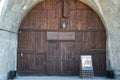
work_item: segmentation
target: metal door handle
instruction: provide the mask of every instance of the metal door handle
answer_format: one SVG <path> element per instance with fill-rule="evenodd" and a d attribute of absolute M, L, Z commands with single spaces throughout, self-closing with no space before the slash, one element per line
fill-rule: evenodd
<path fill-rule="evenodd" d="M 22 58 L 23 54 L 23 53 L 20 54 Z"/>

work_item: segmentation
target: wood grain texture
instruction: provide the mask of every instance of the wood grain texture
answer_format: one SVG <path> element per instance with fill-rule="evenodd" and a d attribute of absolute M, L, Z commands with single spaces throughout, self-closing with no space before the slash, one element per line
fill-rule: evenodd
<path fill-rule="evenodd" d="M 89 7 L 81 2 L 80 2 L 76 0 L 63 0 L 65 4 L 62 4 L 62 0 L 44 0 L 43 2 L 37 5 L 26 15 L 21 24 L 18 35 L 18 59 L 17 68 L 18 74 L 29 74 L 34 75 L 32 74 L 43 75 L 79 75 L 80 67 L 81 67 L 80 62 L 80 56 L 82 55 L 86 55 L 88 54 L 93 56 L 93 64 L 95 75 L 105 75 L 106 65 L 106 33 L 103 25 L 100 19 L 94 11 Z M 63 32 L 61 33 L 70 32 L 74 32 L 75 34 L 75 39 L 73 40 L 65 40 L 66 37 L 62 37 L 62 40 L 47 40 L 47 32 Z M 61 23 L 61 19 L 63 19 L 63 15 L 67 23 L 67 27 L 65 28 L 61 28 L 63 27 L 59 24 Z M 50 37 L 54 38 L 54 35 Z"/>

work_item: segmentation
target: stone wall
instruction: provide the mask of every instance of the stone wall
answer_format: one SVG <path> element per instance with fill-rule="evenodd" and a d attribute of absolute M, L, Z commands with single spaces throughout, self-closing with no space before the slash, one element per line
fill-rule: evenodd
<path fill-rule="evenodd" d="M 7 75 L 10 70 L 16 70 L 16 61 L 17 55 L 16 57 L 17 51 L 17 34 L 19 27 L 20 24 L 23 18 L 27 13 L 30 9 L 43 0 L 6 0 L 6 2 L 3 7 L 2 13 L 0 16 L 0 80 L 5 80 L 7 79 Z M 120 65 L 118 61 L 120 61 L 120 25 L 120 6 L 120 1 L 118 0 L 79 0 L 85 3 L 95 10 L 98 14 L 103 22 L 105 26 L 107 34 L 107 69 L 114 70 L 116 75 L 116 78 L 120 76 Z"/>
<path fill-rule="evenodd" d="M 17 46 L 17 34 L 15 33 L 13 33 L 5 31 L 0 30 L 0 80 L 8 79 L 7 78 L 7 73 L 11 70 L 16 70 L 16 63 L 17 59 L 16 61 L 16 56 L 17 48 L 16 50 Z"/>

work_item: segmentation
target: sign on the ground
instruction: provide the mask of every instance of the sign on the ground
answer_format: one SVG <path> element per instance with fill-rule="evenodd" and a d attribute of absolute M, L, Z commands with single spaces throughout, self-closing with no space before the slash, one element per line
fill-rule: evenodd
<path fill-rule="evenodd" d="M 82 55 L 81 58 L 81 69 L 80 74 L 83 79 L 87 78 L 87 79 L 91 80 L 89 79 L 93 79 L 94 75 L 94 72 L 92 62 L 92 56 L 90 55 Z"/>
<path fill-rule="evenodd" d="M 81 58 L 82 70 L 93 70 L 92 62 L 92 58 L 91 55 L 82 55 Z"/>

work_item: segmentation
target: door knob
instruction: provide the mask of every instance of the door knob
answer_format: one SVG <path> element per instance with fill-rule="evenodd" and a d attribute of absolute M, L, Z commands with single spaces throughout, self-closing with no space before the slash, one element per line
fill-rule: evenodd
<path fill-rule="evenodd" d="M 23 53 L 20 54 L 22 58 L 23 54 Z"/>

